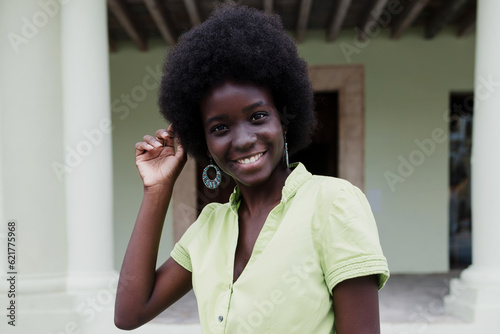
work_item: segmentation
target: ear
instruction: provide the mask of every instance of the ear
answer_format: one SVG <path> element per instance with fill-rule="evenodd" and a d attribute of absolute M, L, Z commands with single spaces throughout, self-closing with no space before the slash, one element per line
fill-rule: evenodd
<path fill-rule="evenodd" d="M 282 130 L 284 135 L 286 135 L 287 131 L 288 131 L 288 127 L 284 124 L 282 122 L 281 126 L 282 124 Z"/>

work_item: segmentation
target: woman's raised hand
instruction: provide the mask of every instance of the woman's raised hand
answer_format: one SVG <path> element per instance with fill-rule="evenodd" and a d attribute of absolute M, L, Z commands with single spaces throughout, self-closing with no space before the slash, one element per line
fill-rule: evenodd
<path fill-rule="evenodd" d="M 172 186 L 180 173 L 187 159 L 186 152 L 178 141 L 176 150 L 175 147 L 175 136 L 171 124 L 167 130 L 163 129 L 156 130 L 155 137 L 148 135 L 144 136 L 143 141 L 135 144 L 135 158 L 137 167 L 144 184 L 145 188 L 168 185 Z"/>

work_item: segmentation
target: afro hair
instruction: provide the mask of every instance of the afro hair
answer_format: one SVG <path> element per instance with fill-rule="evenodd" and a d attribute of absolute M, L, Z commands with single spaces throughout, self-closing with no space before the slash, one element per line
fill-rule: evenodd
<path fill-rule="evenodd" d="M 177 137 L 187 152 L 200 162 L 208 161 L 206 141 L 201 119 L 200 103 L 209 91 L 229 80 L 254 83 L 270 90 L 282 122 L 287 128 L 288 148 L 291 154 L 305 148 L 310 142 L 316 123 L 313 107 L 313 93 L 307 70 L 307 64 L 298 55 L 294 41 L 286 34 L 279 15 L 268 15 L 256 9 L 230 3 L 218 7 L 205 22 L 182 35 L 178 43 L 168 54 L 165 62 L 159 94 L 160 111 L 166 120 L 172 124 Z"/>

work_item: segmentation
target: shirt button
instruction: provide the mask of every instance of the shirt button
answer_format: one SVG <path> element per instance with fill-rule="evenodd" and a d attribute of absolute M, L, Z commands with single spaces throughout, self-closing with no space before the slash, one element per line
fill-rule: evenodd
<path fill-rule="evenodd" d="M 223 321 L 223 317 L 221 314 L 218 318 L 218 321 L 221 322 Z"/>

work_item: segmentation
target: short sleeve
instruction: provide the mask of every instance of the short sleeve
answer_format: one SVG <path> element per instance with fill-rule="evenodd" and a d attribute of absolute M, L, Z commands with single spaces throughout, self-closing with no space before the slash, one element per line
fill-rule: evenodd
<path fill-rule="evenodd" d="M 173 249 L 170 254 L 173 259 L 180 265 L 187 270 L 191 272 L 193 271 L 190 254 L 189 253 L 189 248 L 199 234 L 201 229 L 202 229 L 211 213 L 221 204 L 219 203 L 211 203 L 206 205 L 195 222 L 188 228 L 179 241 L 175 244 Z"/>
<path fill-rule="evenodd" d="M 322 210 L 328 210 L 315 225 L 314 241 L 324 274 L 326 283 L 331 294 L 333 288 L 339 283 L 345 280 L 357 277 L 372 275 L 378 275 L 379 279 L 378 288 L 382 288 L 389 277 L 388 266 L 380 245 L 376 223 L 365 195 L 356 187 L 347 183 L 333 193 L 325 194 L 327 201 Z"/>

